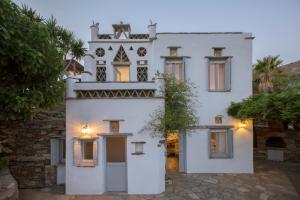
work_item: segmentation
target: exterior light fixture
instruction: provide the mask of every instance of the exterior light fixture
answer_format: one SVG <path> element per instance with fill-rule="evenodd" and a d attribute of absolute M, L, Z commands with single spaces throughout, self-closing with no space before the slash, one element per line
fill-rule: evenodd
<path fill-rule="evenodd" d="M 239 128 L 246 128 L 246 125 L 245 120 L 241 120 L 239 124 Z"/>
<path fill-rule="evenodd" d="M 89 134 L 89 130 L 88 125 L 84 125 L 81 130 L 82 134 L 84 135 Z"/>

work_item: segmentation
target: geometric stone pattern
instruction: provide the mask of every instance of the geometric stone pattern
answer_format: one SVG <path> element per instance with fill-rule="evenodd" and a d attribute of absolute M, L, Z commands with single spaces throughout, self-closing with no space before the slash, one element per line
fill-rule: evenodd
<path fill-rule="evenodd" d="M 149 34 L 130 34 L 129 37 L 129 39 L 148 39 L 149 38 Z"/>
<path fill-rule="evenodd" d="M 125 62 L 129 62 L 129 59 L 122 45 L 121 45 L 113 61 L 116 62 L 121 62 L 119 63 Z"/>
<path fill-rule="evenodd" d="M 140 82 L 144 82 L 148 80 L 148 68 L 146 67 L 137 67 L 137 80 Z"/>
<path fill-rule="evenodd" d="M 76 91 L 77 95 L 77 98 L 153 98 L 154 96 L 155 90 L 151 89 L 119 89 L 117 90 L 78 90 Z"/>
<path fill-rule="evenodd" d="M 97 67 L 96 70 L 96 75 L 97 81 L 101 82 L 105 82 L 106 80 L 106 67 Z"/>

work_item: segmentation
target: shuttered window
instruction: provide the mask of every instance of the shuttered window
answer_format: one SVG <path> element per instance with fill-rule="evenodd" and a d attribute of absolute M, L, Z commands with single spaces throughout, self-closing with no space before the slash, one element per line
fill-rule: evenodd
<path fill-rule="evenodd" d="M 208 74 L 209 78 L 209 91 L 230 91 L 231 89 L 231 72 L 230 59 L 226 59 L 228 60 L 224 60 L 218 61 L 220 60 L 214 61 L 216 60 L 211 60 L 210 59 L 208 68 L 209 72 Z"/>
<path fill-rule="evenodd" d="M 209 157 L 212 158 L 232 158 L 233 156 L 233 131 L 230 129 L 214 129 L 209 131 Z"/>
<path fill-rule="evenodd" d="M 65 139 L 61 138 L 53 138 L 49 141 L 51 142 L 50 148 L 51 152 L 51 165 L 55 165 L 64 164 L 65 162 L 65 154 L 66 150 L 65 145 Z"/>
<path fill-rule="evenodd" d="M 74 165 L 80 167 L 93 167 L 97 165 L 98 151 L 98 140 L 96 139 L 86 139 L 74 138 L 73 143 L 73 157 Z"/>
<path fill-rule="evenodd" d="M 165 66 L 165 73 L 172 76 L 177 80 L 185 80 L 184 67 L 184 62 L 180 61 L 166 61 Z"/>

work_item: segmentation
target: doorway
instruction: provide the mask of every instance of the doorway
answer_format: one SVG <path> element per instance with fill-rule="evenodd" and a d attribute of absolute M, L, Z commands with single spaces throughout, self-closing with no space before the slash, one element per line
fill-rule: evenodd
<path fill-rule="evenodd" d="M 167 172 L 186 172 L 186 134 L 177 132 L 175 133 L 169 134 L 169 135 L 166 140 L 167 148 L 167 153 L 166 164 Z"/>
<path fill-rule="evenodd" d="M 179 172 L 179 134 L 177 133 L 173 133 L 169 135 L 168 134 L 166 145 L 167 143 L 167 164 L 166 162 L 167 167 L 167 171 L 170 172 Z"/>
<path fill-rule="evenodd" d="M 115 136 L 117 137 L 107 137 L 106 140 L 106 191 L 111 192 L 123 192 L 127 191 L 127 173 L 126 152 L 126 137 L 119 137 Z"/>

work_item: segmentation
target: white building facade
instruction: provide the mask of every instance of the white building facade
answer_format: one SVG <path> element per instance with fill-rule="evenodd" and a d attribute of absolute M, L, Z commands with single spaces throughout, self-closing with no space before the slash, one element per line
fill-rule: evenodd
<path fill-rule="evenodd" d="M 227 116 L 227 109 L 231 102 L 240 101 L 252 94 L 252 35 L 248 33 L 235 32 L 225 33 L 156 33 L 156 24 L 148 25 L 148 34 L 132 34 L 130 24 L 113 24 L 113 34 L 101 34 L 98 23 L 91 26 L 91 40 L 89 44 L 88 54 L 85 58 L 85 71 L 80 78 L 67 78 L 66 120 L 66 194 L 101 194 L 105 192 L 123 191 L 132 194 L 157 194 L 165 191 L 165 149 L 160 138 L 142 130 L 150 119 L 151 114 L 160 108 L 164 108 L 164 100 L 160 94 L 159 89 L 162 85 L 162 80 L 156 78 L 157 72 L 173 74 L 177 79 L 192 81 L 196 87 L 197 98 L 196 112 L 199 118 L 199 125 L 192 128 L 188 134 L 181 133 L 179 139 L 179 171 L 187 173 L 253 173 L 252 140 L 252 123 L 248 121 L 242 124 L 239 120 Z"/>

